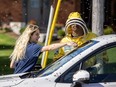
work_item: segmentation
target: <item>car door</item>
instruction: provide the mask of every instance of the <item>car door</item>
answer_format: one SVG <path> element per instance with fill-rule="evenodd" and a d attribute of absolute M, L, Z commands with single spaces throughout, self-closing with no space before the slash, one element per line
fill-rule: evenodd
<path fill-rule="evenodd" d="M 89 57 L 87 60 L 83 61 L 83 64 L 82 69 L 87 70 L 90 74 L 90 79 L 89 84 L 83 84 L 83 87 L 116 87 L 116 47 L 115 43 L 111 43 L 113 44 L 110 44 L 101 48 L 102 49 L 97 50 L 95 54 Z"/>
<path fill-rule="evenodd" d="M 89 83 L 82 83 L 82 87 L 116 87 L 116 77 L 115 79 L 116 75 L 116 43 L 111 43 L 113 44 L 109 44 L 105 46 L 103 46 L 99 48 L 92 52 L 81 60 L 74 65 L 69 69 L 54 82 L 56 82 L 56 86 L 54 87 L 71 87 L 71 84 L 74 82 L 72 81 L 73 75 L 74 73 L 81 69 L 87 70 L 90 74 L 90 79 Z"/>
<path fill-rule="evenodd" d="M 56 79 L 55 83 L 56 81 L 56 86 L 54 87 L 70 87 L 72 83 L 72 78 L 74 73 L 79 70 L 79 69 L 81 65 L 81 63 L 78 63 L 76 64 L 69 69 L 57 79 Z"/>

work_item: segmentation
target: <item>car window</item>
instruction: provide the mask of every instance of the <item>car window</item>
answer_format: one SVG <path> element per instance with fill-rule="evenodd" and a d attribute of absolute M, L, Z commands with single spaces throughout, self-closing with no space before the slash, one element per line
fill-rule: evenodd
<path fill-rule="evenodd" d="M 90 41 L 88 42 L 84 45 L 84 46 L 77 49 L 72 50 L 72 51 L 61 58 L 55 62 L 44 69 L 41 73 L 41 75 L 39 73 L 39 76 L 45 76 L 48 75 L 52 73 L 61 67 L 73 58 L 85 50 L 94 45 L 99 42 L 97 41 Z"/>
<path fill-rule="evenodd" d="M 108 48 L 106 47 L 103 49 L 107 49 L 102 51 L 100 50 L 101 51 L 88 59 L 89 60 L 84 61 L 83 66 L 82 70 L 83 69 L 88 70 L 91 76 L 90 82 L 103 82 L 116 81 L 116 77 L 115 79 L 116 75 L 116 46 L 113 47 L 108 47 Z"/>
<path fill-rule="evenodd" d="M 78 63 L 76 64 L 68 70 L 62 75 L 61 76 L 61 77 L 57 78 L 59 79 L 55 81 L 57 82 L 61 83 L 59 82 L 64 83 L 72 83 L 72 79 L 75 72 L 79 70 L 81 66 L 81 63 Z"/>

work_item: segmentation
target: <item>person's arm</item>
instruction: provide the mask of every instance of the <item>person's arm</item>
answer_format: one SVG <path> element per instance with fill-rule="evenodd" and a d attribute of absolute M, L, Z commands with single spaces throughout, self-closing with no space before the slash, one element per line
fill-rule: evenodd
<path fill-rule="evenodd" d="M 41 52 L 45 51 L 54 50 L 67 45 L 70 46 L 77 46 L 77 44 L 73 42 L 69 42 L 65 43 L 57 43 L 46 46 L 42 47 Z"/>
<path fill-rule="evenodd" d="M 12 60 L 11 59 L 10 68 L 14 68 L 15 64 L 15 62 L 16 61 Z"/>

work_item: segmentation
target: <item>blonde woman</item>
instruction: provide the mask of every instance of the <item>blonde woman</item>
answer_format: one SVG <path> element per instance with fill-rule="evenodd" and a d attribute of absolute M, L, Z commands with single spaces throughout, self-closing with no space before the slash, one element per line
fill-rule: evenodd
<path fill-rule="evenodd" d="M 18 39 L 16 42 L 16 44 L 14 50 L 11 55 L 10 57 L 11 59 L 10 68 L 14 68 L 14 72 L 15 74 L 17 73 L 21 73 L 28 72 L 32 70 L 33 70 L 34 67 L 37 61 L 38 57 L 41 53 L 41 52 L 45 51 L 54 50 L 67 45 L 72 46 L 77 46 L 77 44 L 73 42 L 59 43 L 52 44 L 47 46 L 42 46 L 38 44 L 37 44 L 39 37 L 40 33 L 39 28 L 37 25 L 34 25 L 30 24 L 29 26 L 28 24 L 25 30 L 22 34 Z"/>

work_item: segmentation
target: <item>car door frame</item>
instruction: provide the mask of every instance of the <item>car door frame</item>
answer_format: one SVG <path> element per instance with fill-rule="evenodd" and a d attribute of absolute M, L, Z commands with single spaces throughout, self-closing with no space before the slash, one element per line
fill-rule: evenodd
<path fill-rule="evenodd" d="M 63 86 L 65 87 L 64 84 L 68 84 L 67 85 L 66 87 L 70 87 L 69 84 L 70 84 L 71 86 L 72 82 L 67 82 L 63 81 L 65 75 L 70 72 L 71 69 L 75 69 L 73 68 L 79 64 L 79 70 L 82 69 L 82 63 L 88 59 L 92 57 L 90 56 L 93 56 L 94 53 L 94 55 L 97 54 L 102 51 L 115 46 L 116 48 L 116 42 L 111 42 L 113 43 L 107 43 L 107 44 L 103 46 L 98 48 L 90 53 L 90 54 L 87 55 L 79 61 L 77 62 L 71 67 L 66 71 L 59 77 L 55 80 L 56 84 L 56 87 L 63 87 Z M 84 87 L 98 86 L 97 85 L 100 87 L 106 86 L 107 85 L 110 86 L 112 82 L 107 82 L 109 83 L 105 82 L 100 83 L 102 82 L 97 82 L 99 83 L 94 83 L 82 84 L 86 86 Z M 59 85 L 64 85 L 62 86 L 61 86 Z M 108 84 L 106 84 L 106 83 L 107 83 Z M 113 84 L 114 84 L 114 83 L 113 82 Z M 116 84 L 115 83 L 115 85 L 116 85 Z M 88 86 L 88 85 L 89 85 L 90 86 Z"/>

